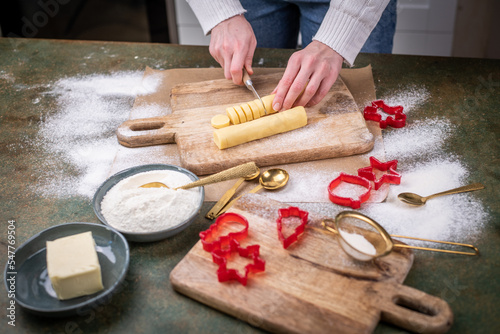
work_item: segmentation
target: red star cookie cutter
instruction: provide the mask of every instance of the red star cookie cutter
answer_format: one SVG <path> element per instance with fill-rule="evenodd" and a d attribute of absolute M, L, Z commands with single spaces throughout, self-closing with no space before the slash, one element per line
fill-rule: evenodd
<path fill-rule="evenodd" d="M 293 243 L 298 240 L 299 235 L 303 233 L 308 220 L 308 212 L 301 210 L 297 207 L 290 207 L 286 208 L 282 208 L 278 210 L 279 216 L 277 220 L 277 226 L 278 236 L 283 245 L 284 249 L 286 249 Z M 301 224 L 296 227 L 293 233 L 289 236 L 285 238 L 282 232 L 283 223 L 282 222 L 283 218 L 287 218 L 292 216 L 297 217 L 301 219 Z"/>
<path fill-rule="evenodd" d="M 384 129 L 388 126 L 395 128 L 403 128 L 406 124 L 406 120 L 407 116 L 403 112 L 403 106 L 389 106 L 382 100 L 376 100 L 372 102 L 371 106 L 366 106 L 364 110 L 364 116 L 365 120 L 369 120 L 374 121 L 379 123 L 380 128 Z M 382 111 L 393 116 L 389 116 L 384 120 L 382 119 L 382 115 L 378 113 L 378 109 L 382 109 Z"/>
<path fill-rule="evenodd" d="M 393 160 L 383 163 L 378 160 L 374 157 L 370 157 L 370 166 L 358 169 L 358 176 L 363 177 L 369 180 L 374 182 L 375 190 L 377 190 L 385 183 L 391 184 L 395 184 L 399 185 L 401 181 L 401 174 L 397 173 L 396 171 L 398 160 Z M 382 171 L 388 171 L 388 173 L 383 175 L 377 180 L 374 172 L 372 171 L 375 169 Z"/>
<path fill-rule="evenodd" d="M 225 213 L 217 218 L 215 222 L 206 230 L 199 233 L 199 235 L 202 244 L 205 251 L 211 252 L 215 250 L 221 250 L 226 249 L 229 245 L 231 240 L 241 240 L 245 238 L 248 234 L 248 229 L 249 225 L 247 219 L 240 215 L 235 213 L 229 212 L 230 213 Z M 220 236 L 217 239 L 216 237 L 221 226 L 227 223 L 237 223 L 243 225 L 243 229 L 239 231 L 235 232 L 231 232 L 226 235 Z"/>
<path fill-rule="evenodd" d="M 212 251 L 213 262 L 220 266 L 217 271 L 218 281 L 223 282 L 231 280 L 235 280 L 244 286 L 246 286 L 249 273 L 261 272 L 265 270 L 265 261 L 260 256 L 260 245 L 251 245 L 244 248 L 240 246 L 239 242 L 235 239 L 231 239 L 229 245 L 230 246 L 229 251 L 226 251 L 219 249 Z M 227 258 L 233 253 L 238 253 L 238 255 L 242 257 L 250 258 L 254 261 L 244 267 L 244 275 L 240 274 L 238 270 L 230 268 L 227 268 Z"/>
<path fill-rule="evenodd" d="M 338 204 L 344 206 L 349 206 L 353 209 L 358 209 L 362 205 L 360 204 L 368 200 L 372 186 L 369 180 L 365 178 L 360 176 L 352 175 L 341 172 L 339 176 L 330 182 L 328 188 L 329 198 L 333 203 Z M 364 187 L 368 190 L 360 195 L 358 199 L 338 196 L 334 193 L 334 189 L 342 183 L 343 182 L 359 185 Z"/>

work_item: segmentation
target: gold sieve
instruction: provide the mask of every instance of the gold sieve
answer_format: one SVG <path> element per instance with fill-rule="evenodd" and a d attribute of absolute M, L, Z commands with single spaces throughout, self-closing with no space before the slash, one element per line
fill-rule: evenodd
<path fill-rule="evenodd" d="M 326 230 L 339 236 L 339 241 L 342 248 L 347 254 L 360 261 L 369 261 L 373 259 L 387 255 L 392 251 L 394 247 L 406 248 L 447 253 L 474 256 L 479 254 L 479 250 L 474 245 L 446 241 L 442 241 L 412 237 L 396 235 L 389 235 L 385 229 L 373 219 L 356 211 L 343 211 L 338 214 L 335 219 L 324 219 L 321 224 Z M 473 251 L 460 251 L 416 246 L 412 246 L 404 244 L 394 243 L 393 237 L 457 246 L 473 249 Z"/>

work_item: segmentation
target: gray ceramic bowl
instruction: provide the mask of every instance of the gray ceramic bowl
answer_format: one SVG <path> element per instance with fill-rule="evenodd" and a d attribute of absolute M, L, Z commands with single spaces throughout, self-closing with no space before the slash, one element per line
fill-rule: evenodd
<path fill-rule="evenodd" d="M 129 266 L 129 247 L 125 238 L 117 231 L 107 226 L 99 224 L 74 222 L 76 223 L 67 223 L 51 227 L 33 236 L 17 249 L 15 255 L 16 270 L 15 281 L 15 303 L 28 311 L 39 315 L 55 317 L 60 317 L 78 314 L 84 314 L 97 305 L 104 305 L 110 302 L 113 293 L 119 291 Z M 58 300 L 53 289 L 47 273 L 46 256 L 46 241 L 54 240 L 63 237 L 87 231 L 91 231 L 96 244 L 99 262 L 101 266 L 102 280 L 105 289 L 91 295 L 79 297 L 67 300 Z M 4 273 L 4 282 L 8 292 L 9 290 L 12 269 L 7 263 Z"/>
<path fill-rule="evenodd" d="M 176 171 L 185 174 L 193 181 L 197 181 L 198 177 L 193 173 L 186 169 L 177 166 L 166 164 L 152 164 L 148 165 L 142 165 L 124 170 L 112 176 L 101 185 L 95 194 L 93 200 L 93 205 L 94 211 L 99 220 L 105 224 L 114 228 L 114 227 L 108 224 L 101 211 L 101 202 L 108 191 L 120 181 L 136 174 L 156 170 L 167 170 Z M 167 229 L 153 232 L 137 232 L 133 233 L 119 230 L 129 241 L 142 242 L 151 242 L 161 240 L 170 237 L 179 233 L 188 227 L 196 218 L 203 204 L 205 195 L 203 186 L 201 188 L 200 200 L 197 204 L 197 207 L 193 214 L 187 219 L 177 225 Z"/>

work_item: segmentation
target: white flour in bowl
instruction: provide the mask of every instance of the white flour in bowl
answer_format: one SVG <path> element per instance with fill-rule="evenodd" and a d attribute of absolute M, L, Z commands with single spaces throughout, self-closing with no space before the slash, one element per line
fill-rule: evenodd
<path fill-rule="evenodd" d="M 186 174 L 169 170 L 158 170 L 135 174 L 121 181 L 109 190 L 101 202 L 101 211 L 108 224 L 121 231 L 130 233 L 145 232 L 154 232 L 164 230 L 178 225 L 193 215 L 198 208 L 200 201 L 201 192 L 199 187 L 186 190 L 182 189 L 174 190 L 173 188 L 186 184 L 192 181 Z M 140 186 L 150 182 L 162 182 L 171 188 L 141 188 Z"/>

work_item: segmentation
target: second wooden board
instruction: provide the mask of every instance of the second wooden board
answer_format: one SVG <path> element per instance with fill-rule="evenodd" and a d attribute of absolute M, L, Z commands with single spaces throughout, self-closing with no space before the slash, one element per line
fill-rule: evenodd
<path fill-rule="evenodd" d="M 333 234 L 325 233 L 321 226 L 323 217 L 310 213 L 304 234 L 288 248 L 284 250 L 278 236 L 276 224 L 278 209 L 289 207 L 283 203 L 270 200 L 262 195 L 250 194 L 239 200 L 231 211 L 245 217 L 249 223 L 248 237 L 240 241 L 243 247 L 255 244 L 260 244 L 260 255 L 266 262 L 264 272 L 251 274 L 246 287 L 235 281 L 220 283 L 217 279 L 217 265 L 212 262 L 211 254 L 203 250 L 201 242 L 197 243 L 170 273 L 170 280 L 175 290 L 212 307 L 232 315 L 253 325 L 272 332 L 287 333 L 372 333 L 380 319 L 418 333 L 443 333 L 450 328 L 453 316 L 449 305 L 443 300 L 402 284 L 413 262 L 413 253 L 407 248 L 397 248 L 387 256 L 368 262 L 355 261 L 343 251 L 338 239 Z M 239 258 L 236 254 L 229 259 L 228 268 L 238 268 Z M 218 235 L 228 235 L 221 228 Z"/>

